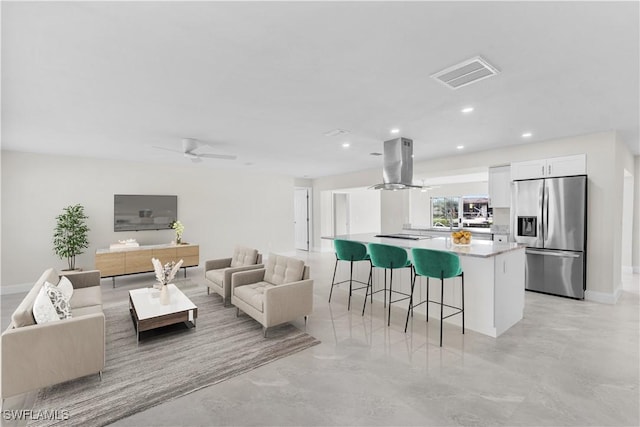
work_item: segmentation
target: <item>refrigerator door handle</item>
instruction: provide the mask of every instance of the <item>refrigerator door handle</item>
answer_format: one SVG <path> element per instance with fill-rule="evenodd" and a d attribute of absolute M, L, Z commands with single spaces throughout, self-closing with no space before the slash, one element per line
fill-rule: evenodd
<path fill-rule="evenodd" d="M 543 237 L 542 235 L 544 245 L 547 245 L 548 232 L 549 214 L 549 189 L 545 182 L 544 188 L 543 205 Z"/>
<path fill-rule="evenodd" d="M 541 251 L 537 250 L 527 249 L 525 254 L 528 254 L 548 256 L 563 257 L 568 258 L 578 258 L 582 255 L 579 253 L 564 251 Z"/>

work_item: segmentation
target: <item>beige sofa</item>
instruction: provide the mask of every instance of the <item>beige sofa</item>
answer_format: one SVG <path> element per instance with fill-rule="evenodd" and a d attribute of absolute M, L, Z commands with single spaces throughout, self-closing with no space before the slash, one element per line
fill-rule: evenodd
<path fill-rule="evenodd" d="M 310 271 L 309 267 L 304 265 L 304 261 L 280 255 L 270 254 L 264 268 L 233 273 L 231 281 L 231 303 L 237 307 L 237 314 L 241 310 L 255 319 L 263 326 L 265 338 L 268 328 L 288 322 L 302 316 L 306 319 L 313 309 L 313 280 L 309 278 Z"/>
<path fill-rule="evenodd" d="M 74 290 L 70 303 L 72 318 L 40 324 L 35 323 L 32 310 L 36 298 L 45 281 L 55 284 L 59 282 L 59 274 L 53 269 L 47 269 L 12 314 L 10 326 L 2 333 L 1 342 L 2 362 L 1 371 L 2 399 L 91 374 L 101 374 L 105 364 L 105 319 L 102 309 L 102 300 L 100 284 L 100 272 L 97 270 L 82 272 L 65 273 L 73 285 Z"/>
<path fill-rule="evenodd" d="M 205 261 L 205 278 L 207 282 L 207 294 L 213 291 L 222 296 L 225 307 L 230 305 L 231 295 L 231 277 L 233 273 L 248 270 L 263 268 L 262 261 L 262 255 L 255 249 L 239 246 L 234 249 L 233 257 L 228 258 Z"/>

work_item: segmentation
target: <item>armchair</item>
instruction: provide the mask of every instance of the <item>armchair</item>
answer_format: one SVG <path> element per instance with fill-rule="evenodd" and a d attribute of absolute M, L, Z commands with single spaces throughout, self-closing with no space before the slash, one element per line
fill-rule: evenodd
<path fill-rule="evenodd" d="M 248 271 L 237 272 L 232 275 L 231 284 L 231 303 L 237 307 L 237 316 L 241 310 L 259 322 L 263 327 L 263 333 L 266 338 L 268 328 L 288 322 L 304 315 L 305 323 L 308 315 L 313 311 L 313 280 L 309 278 L 310 268 L 304 265 L 304 261 L 279 255 L 270 254 L 265 267 Z"/>
<path fill-rule="evenodd" d="M 255 249 L 239 246 L 234 249 L 233 257 L 229 258 L 210 260 L 205 262 L 205 278 L 207 281 L 207 293 L 209 294 L 211 290 L 222 296 L 225 307 L 230 305 L 231 295 L 231 277 L 233 273 L 243 271 L 262 268 L 262 255 Z"/>

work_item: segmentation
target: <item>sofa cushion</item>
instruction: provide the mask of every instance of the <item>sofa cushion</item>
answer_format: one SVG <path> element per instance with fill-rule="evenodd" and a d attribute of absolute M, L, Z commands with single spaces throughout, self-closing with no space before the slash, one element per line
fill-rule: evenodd
<path fill-rule="evenodd" d="M 255 249 L 239 246 L 237 246 L 234 250 L 231 263 L 231 267 L 235 267 L 248 265 L 252 265 L 256 264 L 258 251 Z"/>
<path fill-rule="evenodd" d="M 228 268 L 221 268 L 223 269 L 211 270 L 205 272 L 205 277 L 209 280 L 219 285 L 220 286 L 222 286 L 224 281 L 224 274 L 227 269 Z"/>
<path fill-rule="evenodd" d="M 258 282 L 252 284 L 240 286 L 235 288 L 234 292 L 236 297 L 240 299 L 253 307 L 259 311 L 263 313 L 263 308 L 264 294 L 265 290 L 274 287 L 273 285 L 266 282 Z"/>
<path fill-rule="evenodd" d="M 75 309 L 90 306 L 101 306 L 102 302 L 101 293 L 101 288 L 98 286 L 93 286 L 89 287 L 76 289 L 75 290 L 72 297 L 70 301 L 70 305 L 73 313 Z"/>
<path fill-rule="evenodd" d="M 61 320 L 52 302 L 47 293 L 45 287 L 41 287 L 39 292 L 35 299 L 32 311 L 33 311 L 33 316 L 37 324 L 41 324 Z"/>
<path fill-rule="evenodd" d="M 60 319 L 64 319 L 71 318 L 71 314 L 69 300 L 65 296 L 63 292 L 54 285 L 46 281 L 43 287 L 50 299 L 58 314 Z"/>
<path fill-rule="evenodd" d="M 47 281 L 54 284 L 58 284 L 59 278 L 58 274 L 55 269 L 51 268 L 44 272 L 27 295 L 18 306 L 12 315 L 12 325 L 16 328 L 36 324 L 32 311 L 35 300 L 43 285 Z"/>
<path fill-rule="evenodd" d="M 64 295 L 67 300 L 70 300 L 73 294 L 74 289 L 72 283 L 66 276 L 62 276 L 59 281 L 57 285 L 58 289 L 60 289 Z"/>
<path fill-rule="evenodd" d="M 304 261 L 280 255 L 270 254 L 265 267 L 266 269 L 264 279 L 267 282 L 278 285 L 302 280 L 304 271 Z"/>
<path fill-rule="evenodd" d="M 102 307 L 99 305 L 92 305 L 94 306 L 90 306 L 75 308 L 72 307 L 71 312 L 73 317 L 76 318 L 85 315 L 100 313 L 102 313 Z"/>

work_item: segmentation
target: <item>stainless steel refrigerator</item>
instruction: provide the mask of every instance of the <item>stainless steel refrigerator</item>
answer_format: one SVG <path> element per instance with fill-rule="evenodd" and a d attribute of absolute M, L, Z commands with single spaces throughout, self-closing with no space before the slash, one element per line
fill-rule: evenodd
<path fill-rule="evenodd" d="M 515 241 L 526 245 L 526 270 L 525 289 L 579 299 L 583 299 L 586 285 L 587 193 L 587 176 L 575 176 L 514 181 L 512 203 L 512 228 Z"/>

